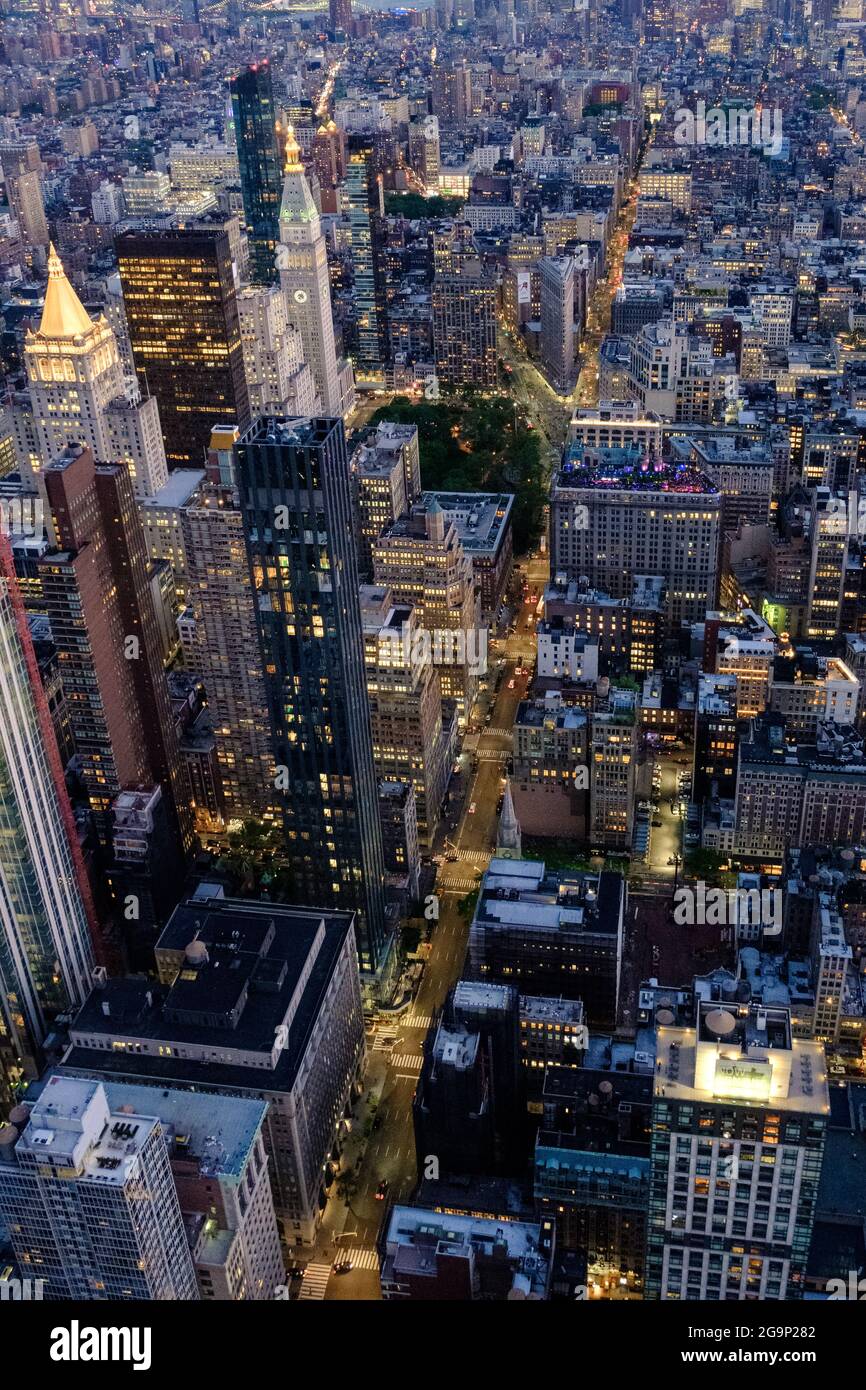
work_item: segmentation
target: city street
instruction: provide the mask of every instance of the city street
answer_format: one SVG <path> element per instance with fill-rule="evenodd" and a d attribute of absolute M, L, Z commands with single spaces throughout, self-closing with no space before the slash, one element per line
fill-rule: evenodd
<path fill-rule="evenodd" d="M 311 1255 L 299 1297 L 354 1300 L 379 1298 L 376 1246 L 380 1224 L 393 1203 L 408 1199 L 417 1183 L 412 1104 L 426 1034 L 448 991 L 462 975 L 470 921 L 459 913 L 459 903 L 477 885 L 495 846 L 498 821 L 497 804 L 504 787 L 505 764 L 512 751 L 511 731 L 517 707 L 529 684 L 535 652 L 534 625 L 525 622 L 536 606 L 523 604 L 518 614 L 517 632 L 491 644 L 491 690 L 499 657 L 507 658 L 489 722 L 477 735 L 467 735 L 466 752 L 478 759 L 477 769 L 470 776 L 454 839 L 458 860 L 441 864 L 438 874 L 439 920 L 432 934 L 432 949 L 417 996 L 408 1013 L 391 1023 L 379 1023 L 368 1041 L 367 1095 L 378 1097 L 373 1129 L 356 1172 L 356 1185 L 347 1203 L 337 1196 L 331 1197 L 315 1252 Z M 537 593 L 546 576 L 546 557 L 542 551 L 528 561 L 530 590 Z M 352 1261 L 347 1273 L 333 1273 L 335 1261 Z M 384 1200 L 376 1200 L 376 1189 L 383 1180 L 389 1185 Z M 344 1173 L 352 1146 L 351 1139 L 344 1152 Z M 363 1128 L 363 1114 L 353 1122 Z M 527 674 L 516 676 L 519 665 Z"/>
<path fill-rule="evenodd" d="M 678 810 L 671 811 L 671 800 L 678 809 L 677 772 L 689 765 L 687 753 L 676 754 L 660 753 L 655 761 L 661 772 L 661 793 L 660 800 L 653 813 L 653 819 L 661 819 L 661 826 L 652 828 L 650 839 L 650 868 L 653 876 L 659 879 L 673 879 L 675 874 L 675 863 L 669 862 L 682 853 L 682 833 L 683 823 Z"/>

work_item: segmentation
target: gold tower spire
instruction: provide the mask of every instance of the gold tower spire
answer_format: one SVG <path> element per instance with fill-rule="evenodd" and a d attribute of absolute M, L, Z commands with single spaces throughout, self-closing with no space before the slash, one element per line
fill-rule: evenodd
<path fill-rule="evenodd" d="M 286 129 L 285 150 L 285 158 L 284 173 L 298 173 L 303 172 L 303 164 L 301 158 L 301 150 L 295 136 L 293 124 L 289 124 Z"/>
<path fill-rule="evenodd" d="M 51 242 L 48 257 L 48 281 L 39 333 L 47 338 L 71 338 L 89 333 L 94 325 L 68 279 L 61 261 Z"/>

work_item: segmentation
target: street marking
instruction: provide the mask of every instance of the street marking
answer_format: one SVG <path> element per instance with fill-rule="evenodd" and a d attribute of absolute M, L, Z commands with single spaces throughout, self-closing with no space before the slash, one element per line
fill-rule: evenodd
<path fill-rule="evenodd" d="M 461 878 L 449 880 L 447 886 L 440 888 L 440 892 L 458 894 L 462 896 L 469 890 L 473 889 L 479 886 L 480 881 L 478 878 L 466 879 Z"/>
<path fill-rule="evenodd" d="M 427 1014 L 423 1015 L 410 1014 L 400 1022 L 403 1027 L 423 1029 L 429 1029 L 432 1022 L 432 1015 Z"/>
<path fill-rule="evenodd" d="M 352 1263 L 354 1268 L 379 1271 L 379 1258 L 376 1249 L 350 1248 L 346 1256 Z"/>
<path fill-rule="evenodd" d="M 416 1072 L 420 1072 L 423 1062 L 423 1057 L 410 1054 L 402 1054 L 393 1058 L 393 1065 L 396 1067 L 404 1067 Z"/>
<path fill-rule="evenodd" d="M 308 1264 L 305 1270 L 299 1295 L 299 1301 L 303 1299 L 312 1300 L 323 1300 L 332 1270 L 331 1264 Z"/>

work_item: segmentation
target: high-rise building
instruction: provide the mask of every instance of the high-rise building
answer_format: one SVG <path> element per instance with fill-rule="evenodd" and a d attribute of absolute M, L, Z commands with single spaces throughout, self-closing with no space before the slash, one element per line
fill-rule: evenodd
<path fill-rule="evenodd" d="M 412 119 L 409 126 L 409 163 L 428 194 L 438 193 L 440 159 L 439 121 L 437 115 L 420 115 Z"/>
<path fill-rule="evenodd" d="M 279 218 L 279 271 L 288 319 L 300 334 L 306 363 L 312 373 L 322 412 L 328 416 L 343 418 L 354 405 L 354 383 L 350 365 L 337 357 L 334 330 L 326 244 L 318 213 L 300 157 L 300 150 L 290 128 L 286 141 L 286 164 Z"/>
<path fill-rule="evenodd" d="M 312 151 L 313 164 L 319 183 L 322 211 L 332 213 L 338 212 L 338 188 L 344 178 L 346 158 L 345 136 L 333 120 L 327 120 L 318 128 L 313 140 Z"/>
<path fill-rule="evenodd" d="M 98 463 L 123 462 L 129 470 L 137 498 L 151 497 L 167 481 L 167 467 L 157 402 L 153 396 L 142 397 L 137 387 L 128 383 L 113 329 L 104 315 L 92 321 L 67 278 L 62 264 L 52 245 L 48 260 L 48 284 L 39 328 L 26 334 L 24 356 L 39 456 L 28 461 L 37 471 L 62 454 L 69 444 L 81 443 L 91 449 Z"/>
<path fill-rule="evenodd" d="M 656 1040 L 646 1294 L 650 1299 L 727 1300 L 788 1300 L 802 1297 L 830 1107 L 825 1056 L 819 1043 L 792 1037 L 790 1010 L 756 1003 L 737 1005 L 702 998 L 698 1003 L 693 1027 L 658 1026 Z"/>
<path fill-rule="evenodd" d="M 383 421 L 365 433 L 351 457 L 352 483 L 358 511 L 357 529 L 359 544 L 359 570 L 365 579 L 372 578 L 372 546 L 379 536 L 410 508 L 420 494 L 420 460 L 417 427 Z"/>
<path fill-rule="evenodd" d="M 329 419 L 261 420 L 242 436 L 237 447 L 238 486 L 256 598 L 256 609 L 274 747 L 274 779 L 283 810 L 287 848 L 299 896 L 355 911 L 362 970 L 375 974 L 382 964 L 386 949 L 381 831 L 378 820 L 370 722 L 365 686 L 363 648 L 348 461 L 342 421 Z"/>
<path fill-rule="evenodd" d="M 83 1300 L 193 1300 L 198 1297 L 195 1273 L 162 1126 L 149 1106 L 144 1115 L 127 1108 L 111 1113 L 105 1091 L 100 1083 L 54 1074 L 40 1095 L 19 1138 L 16 1125 L 7 1127 L 0 1166 L 0 1209 L 17 1259 L 23 1268 L 39 1270 L 48 1298 Z"/>
<path fill-rule="evenodd" d="M 808 597 L 807 634 L 809 638 L 832 639 L 839 629 L 845 581 L 845 566 L 851 529 L 851 519 L 847 496 L 837 496 L 829 487 L 820 486 L 810 491 L 809 528 L 811 551 L 807 593 Z"/>
<path fill-rule="evenodd" d="M 583 1000 L 590 1020 L 608 1023 L 616 1019 L 623 953 L 626 892 L 622 875 L 608 871 L 588 875 L 547 871 L 544 862 L 493 858 L 483 878 L 469 937 L 469 958 L 473 979 L 502 983 L 518 982 L 527 993 Z"/>
<path fill-rule="evenodd" d="M 228 900 L 214 884 L 201 884 L 196 896 L 179 905 L 156 946 L 157 979 L 111 979 L 92 993 L 70 1027 L 71 1047 L 63 1062 L 63 1072 L 105 1080 L 119 1079 L 199 1093 L 248 1097 L 268 1102 L 264 1139 L 275 1206 L 282 1219 L 286 1244 L 314 1242 L 324 1207 L 329 1164 L 348 1133 L 347 1106 L 356 1098 L 364 1062 L 364 1027 L 353 914 L 316 907 L 294 907 L 249 899 Z"/>
<path fill-rule="evenodd" d="M 231 98 L 245 219 L 248 229 L 250 277 L 253 282 L 266 285 L 276 280 L 276 252 L 281 191 L 281 159 L 271 70 L 267 59 L 250 66 L 231 80 Z"/>
<path fill-rule="evenodd" d="M 518 1016 L 518 991 L 505 984 L 461 980 L 449 994 L 436 1030 L 430 1037 L 413 1105 L 416 1147 L 421 1172 L 426 1154 L 437 1154 L 441 1175 L 475 1172 L 510 1171 L 519 1158 L 523 1136 L 516 1116 L 520 1113 L 521 1079 Z"/>
<path fill-rule="evenodd" d="M 262 1099 L 105 1079 L 101 1084 L 111 1116 L 147 1115 L 159 1121 L 198 1284 L 197 1297 L 204 1301 L 261 1301 L 271 1299 L 285 1276 L 263 1135 L 268 1105 Z M 36 1100 L 52 1100 L 60 1086 L 90 1085 L 53 1068 L 39 1084 Z"/>
<path fill-rule="evenodd" d="M 486 670 L 486 627 L 482 626 L 480 596 L 470 560 L 461 543 L 455 521 L 448 520 L 434 493 L 427 504 L 399 518 L 372 545 L 374 583 L 391 590 L 396 601 L 412 604 L 433 650 L 434 660 L 439 669 L 443 696 L 455 699 L 464 716 L 468 717 L 476 694 L 480 675 Z"/>
<path fill-rule="evenodd" d="M 575 292 L 575 262 L 573 256 L 544 257 L 540 263 L 541 323 L 541 356 L 544 369 L 555 390 L 563 393 L 572 391 L 576 378 Z"/>
<path fill-rule="evenodd" d="M 601 449 L 586 453 L 579 445 L 566 453 L 562 467 L 554 476 L 551 497 L 551 578 L 580 581 L 615 598 L 630 598 L 636 575 L 660 575 L 666 584 L 665 615 L 669 625 L 678 628 L 681 622 L 699 622 L 716 601 L 720 502 L 719 490 L 696 468 L 659 462 L 651 465 L 636 451 Z"/>
<path fill-rule="evenodd" d="M 89 989 L 95 947 L 99 945 L 96 917 L 64 780 L 61 760 L 7 538 L 0 536 L 0 977 L 2 984 L 0 1047 L 7 1070 L 22 1067 L 27 1074 L 36 1075 L 35 1055 L 53 1015 L 81 1002 Z"/>
<path fill-rule="evenodd" d="M 465 60 L 455 64 L 438 63 L 434 66 L 432 74 L 432 110 L 442 123 L 462 125 L 472 113 L 472 95 L 471 72 Z"/>
<path fill-rule="evenodd" d="M 418 833 L 425 846 L 432 847 L 439 820 L 447 777 L 442 722 L 441 688 L 438 670 L 432 663 L 432 645 L 426 641 L 413 606 L 394 603 L 389 590 L 363 584 L 360 591 L 365 653 L 367 694 L 369 698 L 374 763 L 377 776 L 385 780 L 409 782 L 415 792 Z"/>
<path fill-rule="evenodd" d="M 122 787 L 160 782 L 177 834 L 178 859 L 173 871 L 179 873 L 182 854 L 192 846 L 192 826 L 168 698 L 148 577 L 144 537 L 128 474 L 121 466 L 96 467 L 91 452 L 77 445 L 45 469 L 44 479 L 58 544 L 38 562 L 45 603 L 59 657 L 81 777 L 103 842 L 111 844 L 110 805 Z"/>
<path fill-rule="evenodd" d="M 189 578 L 189 599 L 193 631 L 192 648 L 187 654 L 187 663 L 204 682 L 213 724 L 227 814 L 231 819 L 261 819 L 273 811 L 275 770 L 266 691 L 256 626 L 255 599 L 248 566 L 242 514 L 233 491 L 213 485 L 205 490 L 183 510 L 182 523 Z"/>
<path fill-rule="evenodd" d="M 245 375 L 252 419 L 266 414 L 285 415 L 309 415 L 315 412 L 317 400 L 317 386 L 305 356 L 304 344 L 299 332 L 290 322 L 285 291 L 280 284 L 265 286 L 250 286 L 239 291 L 238 302 Z"/>
<path fill-rule="evenodd" d="M 329 27 L 331 31 L 341 30 L 347 33 L 351 30 L 352 22 L 352 0 L 329 0 Z"/>
<path fill-rule="evenodd" d="M 49 243 L 49 234 L 44 202 L 42 179 L 43 166 L 38 145 L 35 140 L 13 139 L 0 143 L 0 162 L 8 201 L 18 225 L 20 236 L 30 254 L 36 248 L 46 248 Z"/>
<path fill-rule="evenodd" d="M 140 378 L 158 399 L 169 467 L 202 466 L 213 425 L 233 421 L 243 430 L 251 421 L 228 231 L 223 230 L 183 229 L 154 232 L 126 232 L 118 238 L 116 245 L 133 358 Z"/>
<path fill-rule="evenodd" d="M 623 850 L 630 850 L 633 824 L 636 761 L 638 744 L 633 692 L 612 690 L 609 710 L 596 710 L 592 717 L 589 749 L 590 755 L 590 813 L 589 836 L 592 845 Z"/>
<path fill-rule="evenodd" d="M 484 271 L 478 257 L 461 257 L 459 263 L 435 273 L 432 291 L 434 350 L 437 377 L 444 385 L 489 388 L 496 385 L 498 368 L 496 316 L 497 308 L 495 283 Z"/>
<path fill-rule="evenodd" d="M 353 295 L 354 315 L 352 356 L 358 377 L 381 375 L 388 353 L 387 305 L 383 249 L 384 237 L 383 229 L 384 211 L 382 178 L 378 168 L 376 144 L 372 136 L 354 134 L 348 139 L 348 157 L 343 188 L 344 206 L 348 216 L 350 249 L 354 282 Z"/>

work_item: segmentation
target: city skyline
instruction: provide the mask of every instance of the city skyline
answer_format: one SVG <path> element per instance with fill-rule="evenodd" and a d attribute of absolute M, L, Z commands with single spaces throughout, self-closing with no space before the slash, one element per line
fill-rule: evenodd
<path fill-rule="evenodd" d="M 160 1372 L 171 1354 L 207 1374 L 225 1337 L 189 1338 L 187 1304 L 546 1302 L 634 1332 L 614 1343 L 618 1366 L 643 1370 L 662 1333 L 664 1365 L 812 1362 L 825 1378 L 841 1339 L 822 1304 L 862 1301 L 866 1226 L 866 0 L 436 0 L 418 7 L 333 0 L 324 5 L 40 0 L 0 7 L 0 1301 L 53 1304 L 52 1358 L 122 1360 Z M 89 1307 L 128 1302 L 108 1330 Z"/>

